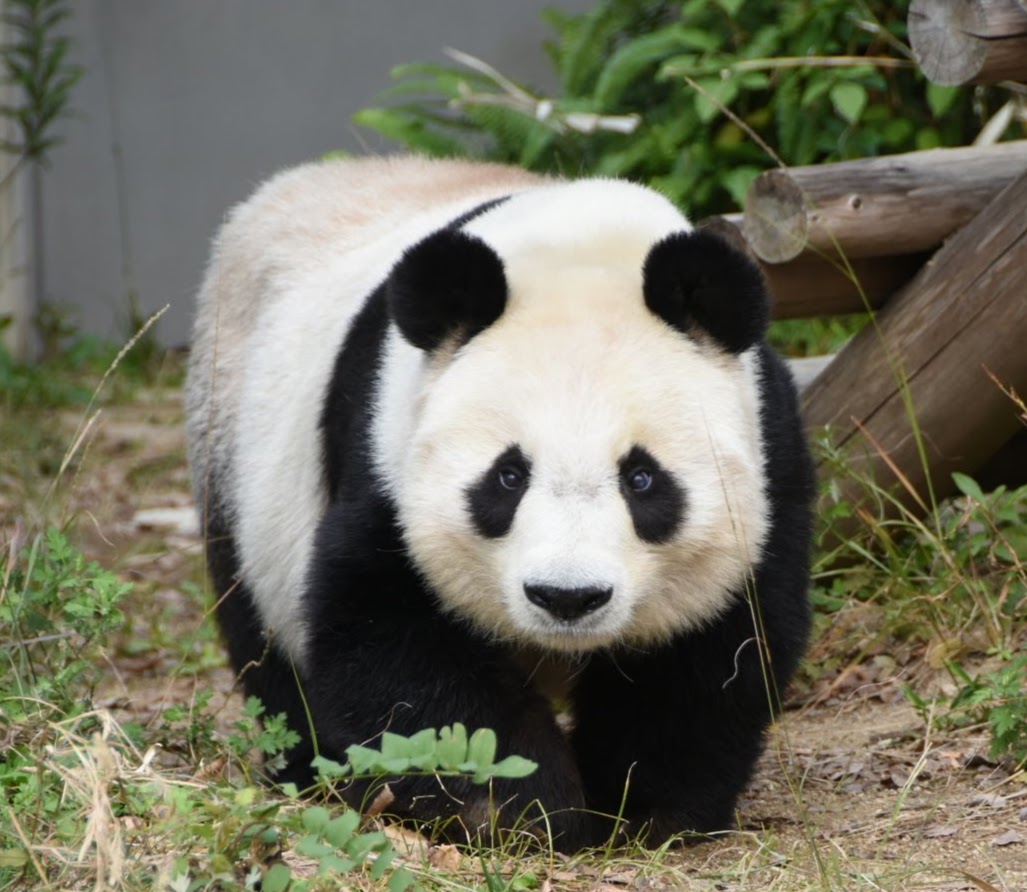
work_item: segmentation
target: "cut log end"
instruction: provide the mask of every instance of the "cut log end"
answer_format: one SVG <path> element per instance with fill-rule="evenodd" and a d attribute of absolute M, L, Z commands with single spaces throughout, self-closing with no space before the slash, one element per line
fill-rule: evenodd
<path fill-rule="evenodd" d="M 1022 0 L 963 0 L 956 2 L 941 0 L 912 0 L 907 20 L 909 36 L 915 59 L 930 80 L 941 85 L 955 86 L 973 83 L 994 83 L 1006 80 L 1027 80 L 1027 10 Z"/>
<path fill-rule="evenodd" d="M 987 55 L 987 41 L 978 36 L 985 23 L 979 9 L 974 2 L 943 4 L 928 0 L 913 0 L 908 15 L 909 38 L 915 59 L 930 80 L 941 85 L 955 86 L 971 82 L 982 71 Z"/>
<path fill-rule="evenodd" d="M 808 222 L 805 197 L 793 178 L 785 171 L 772 170 L 761 174 L 750 189 L 745 200 L 745 217 L 744 230 L 746 238 L 757 255 L 768 262 L 779 263 L 794 259 L 805 249 L 808 237 Z"/>

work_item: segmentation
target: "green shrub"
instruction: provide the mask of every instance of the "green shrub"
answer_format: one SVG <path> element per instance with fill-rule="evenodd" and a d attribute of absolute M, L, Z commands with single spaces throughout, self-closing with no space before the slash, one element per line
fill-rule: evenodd
<path fill-rule="evenodd" d="M 627 177 L 656 186 L 696 218 L 737 206 L 753 178 L 778 158 L 792 166 L 969 142 L 998 100 L 981 91 L 930 86 L 914 68 L 904 43 L 907 2 L 820 0 L 781 4 L 760 0 L 600 0 L 591 11 L 577 15 L 551 10 L 544 15 L 555 34 L 547 49 L 561 85 L 557 97 L 544 97 L 465 53 L 453 54 L 460 67 L 414 64 L 394 68 L 395 87 L 383 95 L 393 103 L 359 112 L 353 120 L 428 155 L 463 155 L 515 163 L 534 170 Z"/>

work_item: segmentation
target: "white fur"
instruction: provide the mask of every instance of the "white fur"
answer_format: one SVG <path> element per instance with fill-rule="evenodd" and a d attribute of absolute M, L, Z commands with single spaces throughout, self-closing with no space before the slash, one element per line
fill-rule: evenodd
<path fill-rule="evenodd" d="M 274 177 L 232 213 L 219 234 L 213 258 L 200 291 L 187 390 L 191 460 L 195 492 L 202 498 L 210 481 L 218 487 L 233 522 L 245 580 L 268 627 L 291 658 L 301 663 L 306 642 L 299 601 L 317 526 L 326 501 L 321 478 L 320 414 L 335 358 L 354 315 L 407 246 L 485 200 L 523 188 L 539 179 L 523 171 L 497 166 L 407 158 L 314 163 Z"/>
<path fill-rule="evenodd" d="M 201 294 L 189 388 L 191 455 L 198 494 L 211 476 L 228 502 L 247 582 L 265 622 L 291 657 L 302 662 L 305 635 L 298 607 L 316 526 L 324 508 L 319 420 L 334 361 L 355 313 L 408 246 L 489 197 L 518 193 L 467 226 L 502 257 L 511 293 L 502 318 L 455 353 L 428 358 L 390 330 L 381 364 L 373 438 L 377 474 L 397 502 L 410 553 L 447 608 L 494 636 L 561 650 L 578 650 L 614 642 L 645 644 L 709 620 L 724 608 L 728 593 L 742 586 L 766 536 L 767 511 L 758 423 L 758 374 L 755 354 L 734 357 L 687 339 L 648 312 L 641 297 L 642 263 L 655 241 L 690 226 L 671 204 L 648 189 L 612 181 L 561 183 L 494 166 L 401 159 L 308 165 L 274 179 L 234 213 L 222 233 Z M 635 443 L 645 447 L 684 484 L 688 501 L 685 521 L 672 543 L 648 546 L 637 538 L 618 486 L 617 462 Z M 485 540 L 473 532 L 464 494 L 498 455 L 516 442 L 532 460 L 532 479 L 508 536 Z M 611 601 L 571 629 L 525 599 L 524 583 L 612 586 Z"/>
<path fill-rule="evenodd" d="M 729 593 L 742 587 L 765 539 L 767 510 L 758 427 L 757 365 L 754 353 L 736 359 L 688 340 L 651 315 L 641 303 L 639 274 L 586 266 L 531 284 L 531 300 L 511 301 L 509 312 L 456 356 L 424 392 L 405 460 L 394 485 L 409 548 L 446 606 L 496 637 L 563 650 L 579 650 L 616 642 L 645 645 L 710 620 L 726 606 Z M 618 461 L 636 444 L 642 445 L 686 486 L 688 503 L 684 525 L 670 544 L 647 545 L 638 539 L 618 486 Z M 507 536 L 485 540 L 473 532 L 463 493 L 509 445 L 517 443 L 532 462 L 530 483 Z M 610 603 L 573 626 L 564 625 L 525 599 L 524 583 L 614 588 Z"/>

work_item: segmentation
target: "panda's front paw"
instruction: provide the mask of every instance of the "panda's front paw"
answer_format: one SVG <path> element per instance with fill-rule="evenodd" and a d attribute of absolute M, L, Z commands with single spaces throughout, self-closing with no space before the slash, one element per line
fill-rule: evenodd
<path fill-rule="evenodd" d="M 630 839 L 637 839 L 648 848 L 657 848 L 671 840 L 676 844 L 694 844 L 718 837 L 733 826 L 731 818 L 734 809 L 719 807 L 705 810 L 678 808 L 659 808 L 640 814 L 633 815 L 623 826 L 622 832 Z"/>
<path fill-rule="evenodd" d="M 596 843 L 594 822 L 591 813 L 585 810 L 582 803 L 557 807 L 551 801 L 548 807 L 523 795 L 514 795 L 501 799 L 488 790 L 472 794 L 465 799 L 456 819 L 439 828 L 442 835 L 450 842 L 474 845 L 503 846 L 524 842 L 553 847 L 556 851 L 571 854 Z"/>

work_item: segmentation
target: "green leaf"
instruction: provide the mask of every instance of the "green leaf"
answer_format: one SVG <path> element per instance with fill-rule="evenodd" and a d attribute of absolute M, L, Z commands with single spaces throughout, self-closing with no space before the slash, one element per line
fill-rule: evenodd
<path fill-rule="evenodd" d="M 320 806 L 310 806 L 303 811 L 301 818 L 302 826 L 308 831 L 314 833 L 321 833 L 330 821 L 331 817 L 330 813 L 327 808 Z"/>
<path fill-rule="evenodd" d="M 382 878 L 397 854 L 394 848 L 390 846 L 379 852 L 369 872 L 372 879 L 378 881 Z"/>
<path fill-rule="evenodd" d="M 745 0 L 714 0 L 731 18 L 735 18 L 738 14 L 745 2 Z"/>
<path fill-rule="evenodd" d="M 382 733 L 380 750 L 384 760 L 403 759 L 407 759 L 409 755 L 410 749 L 408 738 L 391 732 L 386 731 Z"/>
<path fill-rule="evenodd" d="M 439 733 L 439 740 L 437 748 L 438 765 L 447 770 L 456 770 L 467 758 L 467 736 L 466 729 L 461 723 L 456 723 L 450 728 L 449 726 L 443 727 Z"/>
<path fill-rule="evenodd" d="M 438 736 L 435 728 L 429 728 L 421 731 L 409 738 L 409 762 L 412 767 L 425 771 L 431 771 L 436 767 L 437 763 L 436 749 Z"/>
<path fill-rule="evenodd" d="M 867 104 L 868 96 L 866 88 L 859 84 L 851 83 L 840 83 L 831 88 L 830 96 L 836 112 L 849 123 L 854 124 L 858 122 Z"/>
<path fill-rule="evenodd" d="M 341 815 L 331 820 L 323 830 L 324 839 L 337 848 L 344 848 L 350 840 L 359 825 L 360 815 L 354 810 L 347 810 Z"/>
<path fill-rule="evenodd" d="M 388 842 L 387 837 L 381 832 L 356 834 L 347 845 L 345 849 L 347 854 L 358 861 L 364 861 L 370 852 L 384 848 Z"/>
<path fill-rule="evenodd" d="M 511 755 L 494 764 L 489 773 L 496 777 L 513 779 L 528 776 L 538 768 L 538 763 L 517 755 Z"/>
<path fill-rule="evenodd" d="M 603 67 L 593 94 L 598 111 L 612 111 L 623 94 L 635 80 L 669 53 L 681 46 L 681 29 L 672 27 L 663 29 L 630 41 L 616 51 Z"/>
<path fill-rule="evenodd" d="M 263 876 L 261 883 L 261 889 L 265 892 L 285 892 L 290 883 L 292 878 L 290 869 L 283 863 L 279 862 L 272 865 Z"/>
<path fill-rule="evenodd" d="M 466 154 L 461 143 L 427 127 L 424 122 L 417 117 L 415 109 L 395 108 L 366 108 L 354 114 L 351 119 L 354 123 L 375 130 L 385 136 L 432 156 L 457 156 Z"/>
<path fill-rule="evenodd" d="M 494 731 L 488 728 L 480 728 L 473 733 L 469 741 L 467 757 L 467 761 L 473 763 L 479 771 L 491 767 L 494 762 L 497 749 L 497 737 Z"/>
<path fill-rule="evenodd" d="M 929 107 L 935 118 L 941 118 L 950 110 L 961 93 L 961 87 L 943 86 L 929 81 L 926 89 L 926 99 Z"/>
<path fill-rule="evenodd" d="M 942 136 L 936 128 L 930 127 L 917 130 L 916 137 L 916 148 L 919 150 L 925 150 L 939 147 L 943 144 Z"/>
<path fill-rule="evenodd" d="M 985 496 L 979 485 L 972 478 L 965 474 L 958 472 L 953 472 L 952 477 L 953 481 L 960 492 L 979 503 L 985 502 Z"/>
<path fill-rule="evenodd" d="M 709 123 L 721 113 L 722 107 L 728 107 L 738 94 L 738 84 L 733 78 L 705 78 L 695 81 L 702 90 L 695 93 L 695 105 L 697 114 L 701 122 Z"/>
<path fill-rule="evenodd" d="M 391 892 L 406 892 L 414 882 L 414 875 L 404 867 L 400 867 L 392 873 L 387 883 L 387 889 Z"/>
<path fill-rule="evenodd" d="M 319 860 L 319 874 L 323 876 L 330 872 L 334 872 L 342 874 L 348 873 L 356 867 L 358 862 L 348 858 L 335 854 L 331 854 L 323 856 Z"/>
<path fill-rule="evenodd" d="M 317 756 L 312 760 L 311 765 L 315 770 L 319 777 L 328 780 L 348 775 L 352 767 L 348 764 L 341 764 L 335 761 L 322 756 Z"/>
<path fill-rule="evenodd" d="M 807 85 L 802 93 L 801 104 L 803 108 L 808 108 L 824 95 L 828 93 L 836 84 L 836 76 L 830 72 L 815 72 L 810 75 Z"/>
<path fill-rule="evenodd" d="M 309 834 L 298 839 L 294 847 L 296 852 L 307 857 L 318 859 L 335 853 L 334 848 L 316 837 Z"/>
<path fill-rule="evenodd" d="M 13 868 L 18 869 L 28 864 L 29 859 L 25 850 L 19 849 L 5 849 L 0 851 L 0 868 Z"/>
<path fill-rule="evenodd" d="M 377 774 L 382 758 L 381 753 L 374 749 L 355 744 L 346 748 L 347 758 L 354 774 L 358 775 Z"/>

